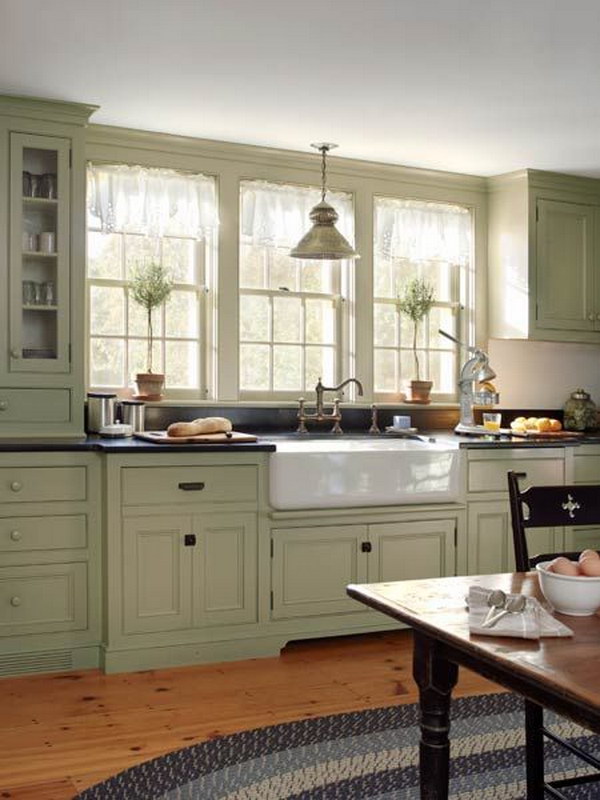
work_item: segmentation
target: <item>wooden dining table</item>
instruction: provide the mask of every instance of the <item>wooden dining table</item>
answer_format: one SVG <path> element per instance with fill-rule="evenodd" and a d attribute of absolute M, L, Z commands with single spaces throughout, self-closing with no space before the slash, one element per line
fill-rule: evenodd
<path fill-rule="evenodd" d="M 508 637 L 476 635 L 469 632 L 468 613 L 465 600 L 470 586 L 477 585 L 510 593 L 520 593 L 543 600 L 535 573 L 511 573 L 480 576 L 437 578 L 347 586 L 347 593 L 357 600 L 411 627 L 414 633 L 413 674 L 419 689 L 421 739 L 420 744 L 420 778 L 421 800 L 448 800 L 450 707 L 452 690 L 457 680 L 459 666 L 464 666 L 542 706 L 570 719 L 595 732 L 600 734 L 600 619 L 598 615 L 579 617 L 556 614 L 557 618 L 573 631 L 573 637 L 530 640 Z"/>

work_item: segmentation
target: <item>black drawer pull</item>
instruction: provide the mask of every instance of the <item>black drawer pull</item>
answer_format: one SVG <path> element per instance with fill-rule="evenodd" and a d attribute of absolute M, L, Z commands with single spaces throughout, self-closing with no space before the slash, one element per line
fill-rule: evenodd
<path fill-rule="evenodd" d="M 197 545 L 197 539 L 195 534 L 185 534 L 184 537 L 184 545 L 189 547 L 190 546 L 192 547 Z"/>
<path fill-rule="evenodd" d="M 205 487 L 205 482 L 182 482 L 178 484 L 178 488 L 184 491 L 202 491 Z"/>

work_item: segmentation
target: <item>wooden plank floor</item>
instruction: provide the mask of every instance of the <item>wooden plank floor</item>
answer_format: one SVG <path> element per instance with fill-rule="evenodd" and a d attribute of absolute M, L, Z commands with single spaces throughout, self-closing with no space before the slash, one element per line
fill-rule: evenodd
<path fill-rule="evenodd" d="M 410 632 L 404 631 L 292 643 L 278 657 L 106 676 L 96 670 L 0 680 L 0 797 L 15 800 L 70 800 L 79 791 L 130 766 L 168 752 L 221 735 L 292 720 L 394 704 L 415 702 L 418 696 L 411 675 L 412 646 Z M 462 669 L 455 696 L 497 691 L 498 687 Z"/>

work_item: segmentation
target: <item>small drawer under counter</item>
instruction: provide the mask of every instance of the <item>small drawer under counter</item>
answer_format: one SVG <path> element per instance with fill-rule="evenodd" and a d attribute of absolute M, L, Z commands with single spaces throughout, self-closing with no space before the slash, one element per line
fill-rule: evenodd
<path fill-rule="evenodd" d="M 88 544 L 87 523 L 87 516 L 83 514 L 72 515 L 35 517 L 18 517 L 0 518 L 0 553 L 12 553 L 42 551 L 64 550 L 86 548 Z"/>
<path fill-rule="evenodd" d="M 18 466 L 0 467 L 0 503 L 29 503 L 67 501 L 83 501 L 87 499 L 87 493 L 86 468 L 82 466 Z"/>
<path fill-rule="evenodd" d="M 7 636 L 57 633 L 85 629 L 88 624 L 88 563 L 66 563 L 19 566 L 0 568 L 0 637 Z"/>
<path fill-rule="evenodd" d="M 124 505 L 197 504 L 221 504 L 239 502 L 257 502 L 258 476 L 257 468 L 251 465 L 203 466 L 188 465 L 190 466 L 128 467 L 122 469 L 121 474 L 122 497 Z"/>
<path fill-rule="evenodd" d="M 554 448 L 541 448 L 537 451 L 530 448 L 517 448 L 510 450 L 473 450 L 469 453 L 467 469 L 467 493 L 501 492 L 508 493 L 507 473 L 511 470 L 525 474 L 523 486 L 531 485 L 560 484 L 564 483 L 565 471 L 564 449 Z"/>

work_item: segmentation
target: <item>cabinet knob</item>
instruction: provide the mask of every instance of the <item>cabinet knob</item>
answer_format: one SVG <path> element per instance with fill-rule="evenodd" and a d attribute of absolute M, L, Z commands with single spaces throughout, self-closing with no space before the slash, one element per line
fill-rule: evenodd
<path fill-rule="evenodd" d="M 10 532 L 10 536 L 11 540 L 16 542 L 21 540 L 22 539 L 22 535 L 20 531 L 18 530 L 14 530 Z"/>
<path fill-rule="evenodd" d="M 13 607 L 17 607 L 21 605 L 21 598 L 17 596 L 13 596 L 10 600 L 10 602 Z"/>
<path fill-rule="evenodd" d="M 7 400 L 0 400 L 0 411 L 4 411 L 8 409 L 9 404 Z"/>
<path fill-rule="evenodd" d="M 23 489 L 23 484 L 19 481 L 15 481 L 11 482 L 10 487 L 13 492 L 19 492 Z"/>
<path fill-rule="evenodd" d="M 600 320 L 600 313 L 597 313 L 596 316 L 596 320 Z"/>
<path fill-rule="evenodd" d="M 14 359 L 19 359 L 21 356 L 21 352 L 19 348 L 12 348 L 10 352 L 11 357 Z"/>
<path fill-rule="evenodd" d="M 595 315 L 593 314 L 589 314 L 588 316 L 588 320 L 590 321 L 594 321 L 595 319 Z"/>

